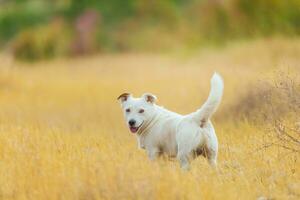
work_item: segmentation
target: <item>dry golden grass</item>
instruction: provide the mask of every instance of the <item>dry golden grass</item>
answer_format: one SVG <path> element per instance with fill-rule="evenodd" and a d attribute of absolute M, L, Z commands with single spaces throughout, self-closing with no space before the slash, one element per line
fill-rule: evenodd
<path fill-rule="evenodd" d="M 299 74 L 300 40 L 270 39 L 272 40 L 236 44 L 222 50 L 209 50 L 191 55 L 174 54 L 165 56 L 136 54 L 96 56 L 88 58 L 69 60 L 61 60 L 31 64 L 10 63 L 3 59 L 0 78 L 0 199 L 256 199 L 260 196 L 277 199 L 300 199 L 299 154 L 286 154 L 282 149 L 272 148 L 256 151 L 262 142 L 264 126 L 256 126 L 242 120 L 226 120 L 222 112 L 226 107 L 239 101 L 253 83 L 268 76 L 275 68 L 288 69 Z M 144 152 L 137 149 L 135 138 L 126 128 L 119 105 L 115 98 L 122 92 L 129 91 L 138 96 L 146 91 L 154 93 L 159 97 L 159 104 L 181 113 L 189 113 L 199 107 L 205 99 L 209 90 L 209 79 L 215 69 L 221 73 L 225 81 L 225 95 L 221 106 L 216 114 L 218 118 L 214 122 L 219 139 L 220 147 L 218 172 L 211 170 L 205 159 L 199 158 L 193 162 L 191 171 L 187 172 L 180 171 L 177 161 L 158 160 L 151 163 Z"/>

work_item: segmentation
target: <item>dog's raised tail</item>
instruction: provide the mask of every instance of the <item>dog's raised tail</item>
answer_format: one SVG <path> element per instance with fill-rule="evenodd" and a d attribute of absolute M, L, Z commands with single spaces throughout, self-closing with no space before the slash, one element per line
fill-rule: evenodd
<path fill-rule="evenodd" d="M 222 98 L 224 85 L 221 77 L 218 73 L 214 73 L 214 74 L 211 79 L 211 87 L 210 92 L 208 98 L 201 108 L 194 113 L 193 112 L 193 117 L 199 124 L 200 122 L 200 126 L 203 127 L 217 109 L 220 103 Z"/>

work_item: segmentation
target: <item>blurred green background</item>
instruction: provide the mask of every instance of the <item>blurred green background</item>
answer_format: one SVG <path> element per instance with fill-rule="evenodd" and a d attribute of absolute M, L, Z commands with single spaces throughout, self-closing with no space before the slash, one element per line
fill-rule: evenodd
<path fill-rule="evenodd" d="M 209 45 L 221 45 L 233 40 L 248 39 L 260 37 L 268 37 L 276 35 L 283 35 L 289 37 L 299 36 L 300 30 L 300 0 L 23 0 L 22 0 L 0 0 L 0 49 L 9 50 L 18 60 L 37 60 L 65 56 L 76 56 L 97 53 L 139 51 L 161 52 L 177 49 L 191 49 L 203 47 Z"/>

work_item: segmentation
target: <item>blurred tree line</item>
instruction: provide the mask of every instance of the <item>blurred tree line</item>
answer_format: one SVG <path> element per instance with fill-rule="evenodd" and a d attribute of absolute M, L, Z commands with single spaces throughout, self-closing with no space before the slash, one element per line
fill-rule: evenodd
<path fill-rule="evenodd" d="M 218 44 L 234 39 L 267 36 L 278 34 L 296 36 L 300 34 L 300 0 L 294 0 L 25 0 L 24 0 L 0 0 L 0 46 L 11 50 L 15 57 L 20 59 L 31 60 L 50 58 L 58 56 L 69 56 L 87 54 L 98 52 L 159 50 L 160 51 L 181 47 L 192 48 L 211 43 Z"/>

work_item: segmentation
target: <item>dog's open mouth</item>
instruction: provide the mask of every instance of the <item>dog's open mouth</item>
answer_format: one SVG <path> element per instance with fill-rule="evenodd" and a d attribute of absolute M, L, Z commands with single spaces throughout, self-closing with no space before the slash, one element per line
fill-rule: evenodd
<path fill-rule="evenodd" d="M 136 133 L 142 125 L 143 123 L 138 127 L 129 127 L 129 128 L 132 133 Z"/>
<path fill-rule="evenodd" d="M 130 131 L 133 133 L 136 133 L 138 131 L 138 127 L 130 127 Z"/>

